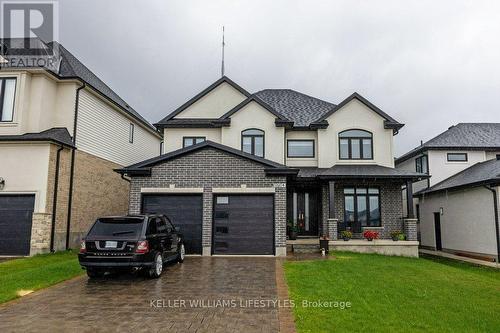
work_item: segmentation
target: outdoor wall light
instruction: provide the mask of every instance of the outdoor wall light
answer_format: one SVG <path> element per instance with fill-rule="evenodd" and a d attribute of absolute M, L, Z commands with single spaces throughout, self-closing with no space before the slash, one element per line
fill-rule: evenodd
<path fill-rule="evenodd" d="M 0 190 L 3 190 L 5 186 L 5 181 L 1 176 L 0 178 Z"/>
<path fill-rule="evenodd" d="M 440 207 L 439 209 L 440 215 L 443 215 L 444 212 L 443 207 Z"/>

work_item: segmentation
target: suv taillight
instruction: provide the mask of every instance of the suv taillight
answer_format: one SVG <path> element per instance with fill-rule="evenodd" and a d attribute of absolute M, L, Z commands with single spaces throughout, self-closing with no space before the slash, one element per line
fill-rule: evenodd
<path fill-rule="evenodd" d="M 149 250 L 149 244 L 147 240 L 143 241 L 139 241 L 136 248 L 135 253 L 144 254 L 148 252 Z"/>
<path fill-rule="evenodd" d="M 85 240 L 82 240 L 81 242 L 80 251 L 78 252 L 82 253 L 86 253 L 86 247 Z"/>

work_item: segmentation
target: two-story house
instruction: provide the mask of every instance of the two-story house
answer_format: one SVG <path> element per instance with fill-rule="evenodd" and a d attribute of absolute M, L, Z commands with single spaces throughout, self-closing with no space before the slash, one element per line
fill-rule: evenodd
<path fill-rule="evenodd" d="M 487 258 L 497 258 L 500 251 L 498 231 L 498 212 L 499 190 L 497 186 L 500 178 L 498 160 L 500 153 L 500 123 L 459 123 L 395 160 L 396 169 L 428 173 L 432 178 L 413 183 L 413 190 L 415 197 L 413 201 L 419 222 L 418 226 L 421 245 L 424 248 Z"/>
<path fill-rule="evenodd" d="M 129 183 L 112 170 L 160 155 L 161 134 L 74 56 L 60 44 L 37 41 L 39 48 L 46 48 L 49 52 L 54 46 L 58 46 L 60 62 L 56 69 L 41 67 L 9 67 L 9 59 L 16 56 L 14 50 L 22 48 L 23 39 L 3 39 L 2 67 L 0 71 L 0 255 L 28 255 L 77 246 L 90 225 L 101 215 L 122 214 L 127 213 Z"/>
<path fill-rule="evenodd" d="M 351 228 L 359 239 L 363 230 L 377 230 L 383 238 L 389 238 L 391 231 L 406 230 L 408 239 L 416 239 L 416 227 L 413 219 L 404 220 L 400 186 L 427 176 L 421 173 L 394 169 L 393 138 L 403 125 L 355 92 L 337 105 L 287 89 L 268 89 L 252 94 L 226 77 L 222 77 L 155 125 L 164 132 L 164 155 L 129 166 L 117 171 L 131 178 L 130 213 L 161 212 L 171 217 L 184 234 L 188 253 L 211 254 L 251 254 L 286 255 L 287 224 L 296 226 L 302 236 L 328 235 L 332 239 L 337 239 L 340 228 Z"/>

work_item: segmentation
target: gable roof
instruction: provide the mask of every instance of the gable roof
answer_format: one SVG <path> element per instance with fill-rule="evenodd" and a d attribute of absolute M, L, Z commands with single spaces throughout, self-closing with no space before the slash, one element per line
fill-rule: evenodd
<path fill-rule="evenodd" d="M 298 170 L 286 166 L 239 150 L 208 140 L 201 143 L 179 149 L 166 154 L 131 165 L 121 169 L 115 169 L 115 171 L 122 174 L 126 174 L 130 176 L 135 175 L 149 175 L 151 170 L 149 169 L 153 166 L 191 153 L 206 148 L 212 148 L 239 157 L 259 163 L 267 167 L 266 172 L 269 170 L 271 174 L 296 174 Z"/>
<path fill-rule="evenodd" d="M 74 147 L 71 136 L 66 128 L 62 128 L 56 127 L 37 133 L 27 133 L 20 135 L 0 135 L 0 141 L 48 141 L 57 143 L 69 147 Z"/>
<path fill-rule="evenodd" d="M 255 93 L 255 95 L 279 113 L 289 120 L 294 122 L 294 127 L 307 127 L 312 123 L 317 121 L 324 115 L 337 105 L 334 104 L 290 89 L 266 89 Z"/>
<path fill-rule="evenodd" d="M 396 132 L 405 125 L 400 123 L 379 108 L 370 102 L 365 98 L 356 92 L 355 92 L 349 96 L 345 99 L 339 104 L 323 115 L 317 122 L 326 121 L 328 117 L 340 109 L 351 101 L 355 99 L 359 101 L 376 113 L 385 119 L 385 128 L 391 128 Z"/>
<path fill-rule="evenodd" d="M 396 164 L 402 163 L 410 158 L 419 154 L 427 150 L 445 149 L 474 150 L 482 149 L 487 150 L 493 150 L 500 149 L 500 123 L 460 123 L 450 127 L 447 130 L 396 159 Z"/>
<path fill-rule="evenodd" d="M 243 108 L 251 102 L 255 102 L 282 121 L 286 123 L 287 122 L 293 123 L 292 122 L 288 120 L 288 119 L 278 112 L 277 111 L 254 94 L 253 94 L 222 116 L 220 119 L 228 119 L 234 114 Z"/>
<path fill-rule="evenodd" d="M 76 79 L 82 81 L 125 112 L 140 122 L 147 127 L 156 132 L 156 128 L 152 125 L 135 110 L 130 106 L 115 92 L 61 44 L 55 41 L 45 43 L 37 37 L 30 40 L 36 39 L 39 49 L 35 49 L 39 54 L 41 49 L 53 50 L 58 47 L 60 59 L 60 63 L 57 69 L 53 68 L 43 68 L 60 79 Z M 11 39 L 0 39 L 0 43 L 4 44 L 7 48 L 4 58 L 9 58 L 9 48 L 13 46 L 12 53 L 15 53 L 15 47 L 21 47 L 26 39 L 22 38 L 13 38 Z"/>
<path fill-rule="evenodd" d="M 226 83 L 230 85 L 248 98 L 251 94 L 226 76 L 222 76 L 222 77 L 206 88 L 185 103 L 161 120 L 154 125 L 161 128 L 165 124 L 170 120 L 205 96 L 210 92 L 216 88 L 223 83 Z"/>
<path fill-rule="evenodd" d="M 472 187 L 484 185 L 500 185 L 500 160 L 496 159 L 486 161 L 477 163 L 470 167 L 442 181 L 427 189 L 418 192 L 417 195 L 425 194 L 467 187 Z"/>

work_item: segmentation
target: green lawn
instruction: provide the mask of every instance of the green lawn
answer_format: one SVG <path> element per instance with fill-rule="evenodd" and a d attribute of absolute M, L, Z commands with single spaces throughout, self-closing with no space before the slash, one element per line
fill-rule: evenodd
<path fill-rule="evenodd" d="M 80 268 L 76 253 L 69 251 L 64 252 L 59 252 L 52 254 L 46 254 L 30 257 L 0 262 L 0 303 L 19 297 L 19 292 L 41 289 L 84 273 L 84 271 Z"/>
<path fill-rule="evenodd" d="M 334 253 L 335 260 L 289 261 L 285 262 L 285 272 L 290 294 L 296 305 L 294 312 L 298 332 L 489 332 L 500 332 L 500 271 L 491 268 L 475 267 L 471 265 L 443 259 L 390 257 L 377 255 L 349 253 Z M 336 308 L 309 308 L 301 306 L 303 300 L 343 301 L 352 303 L 351 307 L 343 310 Z"/>

